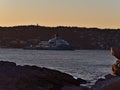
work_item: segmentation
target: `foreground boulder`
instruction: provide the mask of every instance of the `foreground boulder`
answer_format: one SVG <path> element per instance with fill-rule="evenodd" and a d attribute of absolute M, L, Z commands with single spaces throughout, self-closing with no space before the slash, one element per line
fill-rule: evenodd
<path fill-rule="evenodd" d="M 108 75 L 106 75 L 104 79 L 100 78 L 102 79 L 98 79 L 94 86 L 93 85 L 92 90 L 120 90 L 120 76 L 114 76 L 110 74 Z"/>
<path fill-rule="evenodd" d="M 4 61 L 0 61 L 0 90 L 61 90 L 63 87 L 67 86 L 71 86 L 80 87 L 80 84 L 85 83 L 86 83 L 86 81 L 82 79 L 78 79 L 72 78 L 74 77 L 70 75 L 65 73 L 60 72 L 60 71 L 48 69 L 46 68 L 42 68 L 35 66 L 31 66 L 27 65 L 23 66 L 16 65 L 15 63 L 11 62 Z M 81 90 L 80 88 L 79 90 Z"/>
<path fill-rule="evenodd" d="M 92 90 L 90 88 L 83 86 L 65 86 L 61 89 L 64 90 Z"/>
<path fill-rule="evenodd" d="M 112 75 L 110 74 L 105 76 L 105 77 L 103 80 L 102 78 L 97 81 L 93 87 L 92 90 L 120 90 L 120 59 L 116 60 L 116 61 L 112 66 Z M 115 51 L 114 53 L 116 54 Z M 118 55 L 118 54 L 117 53 L 117 55 Z"/>

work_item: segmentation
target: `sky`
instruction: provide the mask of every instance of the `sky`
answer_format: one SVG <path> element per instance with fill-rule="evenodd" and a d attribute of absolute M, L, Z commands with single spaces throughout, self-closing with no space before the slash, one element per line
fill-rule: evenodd
<path fill-rule="evenodd" d="M 38 24 L 42 26 L 52 26 L 50 27 L 57 26 L 68 26 L 87 27 L 108 28 L 120 28 L 120 0 L 0 0 L 0 12 L 1 10 L 0 17 L 0 26 L 7 26 L 26 25 L 36 25 Z"/>

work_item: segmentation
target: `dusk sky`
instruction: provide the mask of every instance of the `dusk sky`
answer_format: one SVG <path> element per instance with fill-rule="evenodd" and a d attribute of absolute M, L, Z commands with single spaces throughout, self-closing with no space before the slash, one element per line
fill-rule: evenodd
<path fill-rule="evenodd" d="M 120 0 L 0 0 L 0 12 L 1 10 L 0 17 L 0 26 L 6 26 L 25 25 L 34 25 L 38 24 L 44 26 L 69 26 L 88 27 L 109 28 L 120 28 Z"/>

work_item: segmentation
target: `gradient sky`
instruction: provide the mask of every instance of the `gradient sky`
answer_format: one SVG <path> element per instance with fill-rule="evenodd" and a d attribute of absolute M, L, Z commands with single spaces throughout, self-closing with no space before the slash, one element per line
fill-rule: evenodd
<path fill-rule="evenodd" d="M 120 0 L 0 0 L 0 12 L 1 10 L 0 17 L 0 26 L 5 26 L 24 25 L 38 24 L 44 26 L 70 26 L 89 27 L 110 28 L 120 28 Z"/>

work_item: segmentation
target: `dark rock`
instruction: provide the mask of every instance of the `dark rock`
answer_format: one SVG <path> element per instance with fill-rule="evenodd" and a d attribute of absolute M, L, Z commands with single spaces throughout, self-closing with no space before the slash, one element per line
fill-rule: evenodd
<path fill-rule="evenodd" d="M 110 74 L 107 75 L 105 75 L 105 79 L 110 79 L 116 77 Z"/>
<path fill-rule="evenodd" d="M 111 47 L 111 54 L 117 58 L 118 59 L 120 59 L 120 49 L 113 47 Z"/>
<path fill-rule="evenodd" d="M 118 76 L 120 76 L 120 60 L 117 60 L 116 63 L 115 62 L 112 66 L 112 71 L 113 75 Z"/>
<path fill-rule="evenodd" d="M 16 66 L 16 63 L 12 62 L 4 61 L 0 61 L 0 67 L 4 66 L 8 67 L 12 67 Z"/>
<path fill-rule="evenodd" d="M 79 78 L 77 78 L 78 84 L 80 82 L 82 84 L 86 84 L 88 82 L 86 80 Z"/>
<path fill-rule="evenodd" d="M 78 78 L 80 79 L 78 79 L 72 78 L 74 77 L 70 75 L 59 71 L 45 68 L 41 68 L 36 66 L 31 66 L 27 65 L 23 66 L 17 65 L 15 63 L 6 61 L 0 61 L 0 90 L 61 90 L 62 88 L 62 87 L 70 85 L 78 86 L 82 83 L 86 81 L 85 80 Z"/>
<path fill-rule="evenodd" d="M 94 86 L 93 85 L 91 89 L 94 90 L 120 90 L 120 77 L 119 76 L 115 76 L 108 74 L 110 75 L 106 75 L 104 80 L 103 78 L 102 80 L 102 78 L 97 80 Z"/>
<path fill-rule="evenodd" d="M 64 90 L 92 90 L 90 88 L 83 86 L 65 86 L 61 89 Z"/>

